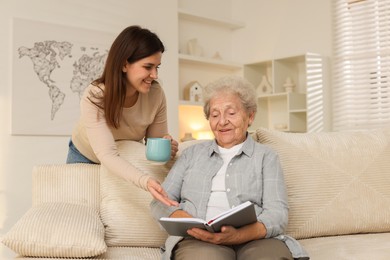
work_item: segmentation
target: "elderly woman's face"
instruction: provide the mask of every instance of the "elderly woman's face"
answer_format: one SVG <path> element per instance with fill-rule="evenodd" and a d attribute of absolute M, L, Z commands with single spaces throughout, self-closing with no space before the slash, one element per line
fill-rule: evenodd
<path fill-rule="evenodd" d="M 230 148 L 245 141 L 247 128 L 253 122 L 254 114 L 248 115 L 243 106 L 240 99 L 237 95 L 229 93 L 224 93 L 213 97 L 210 101 L 210 110 L 209 123 L 217 141 L 218 145 L 224 148 Z"/>

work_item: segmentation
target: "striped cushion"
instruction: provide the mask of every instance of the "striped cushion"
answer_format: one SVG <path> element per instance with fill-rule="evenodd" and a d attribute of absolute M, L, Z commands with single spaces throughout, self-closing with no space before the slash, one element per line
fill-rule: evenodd
<path fill-rule="evenodd" d="M 259 142 L 271 146 L 280 156 L 287 186 L 290 211 L 287 233 L 298 239 L 322 236 L 374 232 L 390 232 L 390 129 L 371 131 L 320 133 L 286 133 L 272 130 L 258 129 L 256 135 Z"/>
<path fill-rule="evenodd" d="M 38 165 L 33 167 L 32 192 L 32 201 L 33 205 L 48 202 L 66 202 L 76 204 L 87 204 L 98 210 L 100 206 L 99 175 L 100 165 L 78 163 L 76 164 L 54 164 Z"/>
<path fill-rule="evenodd" d="M 109 172 L 103 165 L 100 172 L 101 197 L 101 206 L 100 211 L 103 222 L 106 228 L 106 242 L 108 246 L 127 246 L 150 247 L 158 247 L 164 244 L 167 235 L 165 231 L 161 230 L 156 221 L 152 218 L 149 205 L 152 199 L 150 193 L 145 191 L 126 181 L 114 174 Z M 145 155 L 145 145 L 138 142 L 130 141 L 118 141 L 117 144 L 120 156 L 131 162 L 140 171 L 153 177 L 161 182 L 163 181 L 173 162 L 170 162 L 165 165 L 154 165 L 147 161 Z"/>
<path fill-rule="evenodd" d="M 46 257 L 91 257 L 104 253 L 107 249 L 104 239 L 104 227 L 99 217 L 97 210 L 85 205 L 56 202 L 51 203 L 43 203 L 32 207 L 25 214 L 12 228 L 3 238 L 2 243 L 9 247 L 17 253 L 23 256 Z"/>

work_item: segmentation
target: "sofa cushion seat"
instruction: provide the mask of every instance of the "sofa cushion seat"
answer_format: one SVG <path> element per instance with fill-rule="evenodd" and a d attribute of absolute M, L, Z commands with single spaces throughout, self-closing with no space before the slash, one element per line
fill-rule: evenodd
<path fill-rule="evenodd" d="M 161 258 L 161 253 L 160 248 L 156 247 L 108 247 L 107 251 L 103 254 L 92 259 L 126 259 L 147 260 L 160 260 Z"/>
<path fill-rule="evenodd" d="M 334 236 L 313 238 L 300 240 L 300 242 L 306 249 L 312 260 L 326 260 L 330 259 L 345 260 L 355 259 L 353 260 L 365 259 L 388 260 L 390 255 L 390 233 L 377 233 L 373 234 L 360 234 L 352 235 Z"/>

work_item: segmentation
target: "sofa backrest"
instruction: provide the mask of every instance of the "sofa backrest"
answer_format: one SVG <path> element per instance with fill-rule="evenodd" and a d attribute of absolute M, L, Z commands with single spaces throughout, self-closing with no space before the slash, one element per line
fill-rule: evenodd
<path fill-rule="evenodd" d="M 279 154 L 287 187 L 289 206 L 289 224 L 286 232 L 297 239 L 324 236 L 363 233 L 390 232 L 390 128 L 384 129 L 348 132 L 296 133 L 288 133 L 260 128 L 256 132 L 257 141 L 273 148 Z"/>

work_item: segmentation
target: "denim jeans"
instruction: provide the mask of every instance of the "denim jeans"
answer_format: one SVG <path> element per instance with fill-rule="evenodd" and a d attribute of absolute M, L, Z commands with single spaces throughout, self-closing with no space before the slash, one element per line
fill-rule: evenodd
<path fill-rule="evenodd" d="M 76 147 L 74 145 L 71 139 L 70 139 L 69 143 L 69 147 L 68 154 L 66 162 L 68 164 L 79 163 L 83 163 L 96 164 L 96 163 L 90 160 L 80 153 Z"/>

